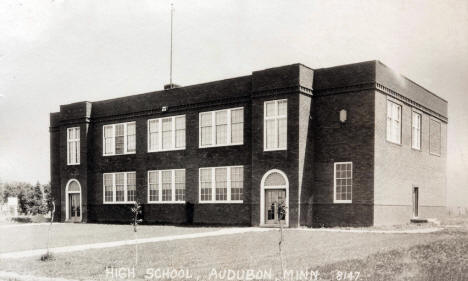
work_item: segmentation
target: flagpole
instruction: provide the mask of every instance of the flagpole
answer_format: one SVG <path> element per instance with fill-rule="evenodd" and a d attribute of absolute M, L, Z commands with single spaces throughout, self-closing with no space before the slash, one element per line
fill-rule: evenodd
<path fill-rule="evenodd" d="M 173 17 L 174 7 L 172 2 L 171 4 L 171 26 L 170 43 L 170 84 L 170 88 L 173 88 L 172 77 L 172 72 L 173 64 L 172 66 L 173 48 Z"/>

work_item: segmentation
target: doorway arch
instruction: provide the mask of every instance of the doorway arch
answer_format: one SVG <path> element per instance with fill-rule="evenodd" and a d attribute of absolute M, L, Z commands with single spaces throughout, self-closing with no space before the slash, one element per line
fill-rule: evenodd
<path fill-rule="evenodd" d="M 283 171 L 276 169 L 272 169 L 265 173 L 262 178 L 261 183 L 260 210 L 260 226 L 276 226 L 280 224 L 271 223 L 273 222 L 267 216 L 273 215 L 267 210 L 267 204 L 273 206 L 270 201 L 277 199 L 277 201 L 285 200 L 284 202 L 286 209 L 284 221 L 284 226 L 287 227 L 289 226 L 289 183 L 288 179 L 286 175 Z M 274 208 L 272 211 L 274 216 L 276 216 Z M 284 198 L 282 198 L 284 193 Z"/>
<path fill-rule="evenodd" d="M 71 179 L 67 182 L 65 191 L 66 211 L 66 221 L 78 222 L 82 222 L 82 205 L 81 190 L 81 186 L 78 180 L 74 179 Z"/>

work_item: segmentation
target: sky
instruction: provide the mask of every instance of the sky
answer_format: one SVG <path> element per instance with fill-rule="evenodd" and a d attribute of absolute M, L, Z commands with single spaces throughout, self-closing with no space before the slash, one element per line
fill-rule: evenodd
<path fill-rule="evenodd" d="M 48 182 L 50 178 L 49 145 L 49 113 L 59 111 L 59 105 L 80 101 L 94 101 L 159 90 L 169 81 L 170 4 L 174 2 L 174 83 L 188 85 L 250 74 L 252 71 L 299 62 L 313 68 L 317 68 L 376 59 L 449 101 L 448 148 L 448 205 L 468 205 L 468 1 L 452 0 L 380 1 L 219 1 L 82 0 L 78 1 L 42 0 L 1 0 L 0 8 L 0 181 Z"/>

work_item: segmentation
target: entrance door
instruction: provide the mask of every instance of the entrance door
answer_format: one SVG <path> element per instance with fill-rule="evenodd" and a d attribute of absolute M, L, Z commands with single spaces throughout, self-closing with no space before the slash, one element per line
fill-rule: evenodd
<path fill-rule="evenodd" d="M 285 224 L 285 209 L 281 210 L 281 206 L 285 206 L 286 191 L 281 189 L 266 189 L 265 192 L 265 224 L 270 225 L 279 225 L 281 219 L 281 224 Z"/>
<path fill-rule="evenodd" d="M 413 187 L 413 217 L 419 217 L 418 207 L 419 203 L 419 188 L 417 187 Z"/>
<path fill-rule="evenodd" d="M 75 222 L 79 222 L 81 219 L 80 198 L 80 194 L 78 193 L 73 193 L 69 194 L 69 207 L 70 221 Z"/>

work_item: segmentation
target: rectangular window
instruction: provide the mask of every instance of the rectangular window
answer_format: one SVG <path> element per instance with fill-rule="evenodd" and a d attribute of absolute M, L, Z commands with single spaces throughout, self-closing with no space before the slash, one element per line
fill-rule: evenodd
<path fill-rule="evenodd" d="M 441 123 L 431 118 L 430 121 L 430 127 L 429 132 L 430 130 L 429 143 L 429 152 L 432 154 L 440 156 L 441 154 Z"/>
<path fill-rule="evenodd" d="M 164 151 L 185 149 L 185 140 L 186 136 L 185 123 L 185 115 L 179 115 L 181 116 L 176 116 L 154 119 L 148 120 L 148 152 Z"/>
<path fill-rule="evenodd" d="M 112 155 L 133 154 L 136 152 L 136 122 L 128 122 L 126 123 L 112 124 L 103 126 L 103 155 L 106 156 Z"/>
<path fill-rule="evenodd" d="M 387 101 L 387 140 L 394 143 L 401 144 L 401 111 L 402 109 L 401 105 L 395 103 L 388 100 Z"/>
<path fill-rule="evenodd" d="M 264 103 L 264 151 L 273 150 L 283 150 L 287 149 L 287 99 L 279 100 L 268 101 Z"/>
<path fill-rule="evenodd" d="M 160 170 L 148 171 L 148 203 L 185 203 L 185 169 L 173 169 L 171 170 Z"/>
<path fill-rule="evenodd" d="M 335 162 L 334 165 L 334 203 L 352 203 L 352 177 L 353 179 L 352 170 L 352 162 Z"/>
<path fill-rule="evenodd" d="M 70 165 L 76 165 L 80 164 L 80 129 L 79 127 L 75 127 L 73 128 L 68 128 L 67 131 L 67 164 Z"/>
<path fill-rule="evenodd" d="M 230 167 L 224 167 L 202 168 L 199 169 L 199 199 L 200 203 L 243 203 L 243 166 L 232 166 Z"/>
<path fill-rule="evenodd" d="M 136 198 L 136 172 L 121 172 L 117 173 L 103 173 L 103 191 L 104 203 L 131 203 L 135 202 Z"/>
<path fill-rule="evenodd" d="M 422 115 L 418 113 L 413 111 L 412 114 L 412 148 L 415 149 L 420 150 L 421 148 L 421 129 Z"/>
<path fill-rule="evenodd" d="M 207 112 L 203 112 L 199 114 L 199 147 L 213 147 L 218 146 L 239 145 L 243 144 L 244 116 L 244 112 L 243 108 L 232 108 L 234 109 L 229 109 Z"/>

